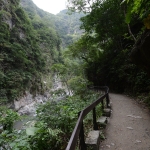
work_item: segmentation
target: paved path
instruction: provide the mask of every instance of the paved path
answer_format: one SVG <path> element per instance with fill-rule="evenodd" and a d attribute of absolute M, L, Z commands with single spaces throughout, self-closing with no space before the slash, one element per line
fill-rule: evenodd
<path fill-rule="evenodd" d="M 105 134 L 106 140 L 103 141 L 100 146 L 100 150 L 150 150 L 150 112 L 147 110 L 143 108 L 132 99 L 124 95 L 116 94 L 110 94 L 110 98 L 112 109 L 112 114 L 108 122 L 108 124 L 105 130 Z"/>

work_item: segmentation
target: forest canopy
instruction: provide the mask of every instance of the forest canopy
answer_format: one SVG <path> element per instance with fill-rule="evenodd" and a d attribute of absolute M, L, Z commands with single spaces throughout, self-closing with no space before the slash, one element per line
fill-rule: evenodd
<path fill-rule="evenodd" d="M 81 18 L 82 23 L 80 28 L 86 31 L 84 36 L 82 36 L 80 40 L 70 46 L 70 50 L 73 56 L 78 57 L 86 61 L 87 65 L 85 71 L 88 78 L 91 81 L 96 85 L 108 85 L 114 90 L 121 91 L 119 92 L 127 91 L 132 93 L 137 92 L 143 92 L 149 90 L 149 81 L 150 70 L 149 55 L 150 57 L 148 44 L 149 38 L 149 14 L 150 10 L 149 7 L 150 2 L 148 0 L 146 1 L 127 0 L 120 2 L 120 0 L 103 0 L 105 1 L 98 0 L 94 1 L 90 0 L 68 0 L 68 8 L 72 11 L 84 11 L 87 15 Z M 89 45 L 85 47 L 83 45 Z"/>

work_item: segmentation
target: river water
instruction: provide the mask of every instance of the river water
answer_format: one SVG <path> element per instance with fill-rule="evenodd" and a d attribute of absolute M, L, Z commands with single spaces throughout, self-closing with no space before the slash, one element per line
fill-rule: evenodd
<path fill-rule="evenodd" d="M 37 95 L 33 100 L 32 96 L 33 97 L 30 93 L 28 93 L 25 95 L 27 96 L 18 101 L 16 101 L 17 104 L 15 105 L 19 107 L 18 113 L 21 115 L 26 115 L 26 117 L 21 120 L 14 123 L 14 129 L 20 130 L 21 129 L 25 128 L 25 126 L 28 126 L 35 122 L 36 118 L 36 109 L 38 106 L 39 105 L 45 104 L 48 101 L 54 101 L 59 102 L 60 100 L 64 100 L 69 93 L 70 93 L 66 87 L 65 87 L 57 76 L 55 76 L 54 79 L 55 79 L 53 85 L 53 89 L 52 87 L 51 91 L 47 91 L 46 94 L 42 95 Z M 56 94 L 49 94 L 51 93 L 55 93 L 55 91 L 60 90 L 60 89 L 65 91 L 66 94 L 62 93 L 63 94 L 54 95 Z M 25 103 L 27 104 L 24 105 L 24 103 Z M 22 106 L 23 103 L 24 106 Z"/>

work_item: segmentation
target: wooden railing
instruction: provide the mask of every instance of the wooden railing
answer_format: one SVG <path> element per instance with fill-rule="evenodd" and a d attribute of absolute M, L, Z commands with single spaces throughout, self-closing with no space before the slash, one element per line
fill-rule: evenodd
<path fill-rule="evenodd" d="M 106 92 L 103 95 L 90 105 L 78 113 L 78 119 L 75 127 L 72 133 L 71 137 L 67 146 L 66 150 L 75 150 L 77 141 L 78 141 L 78 137 L 79 139 L 79 149 L 82 150 L 87 150 L 84 138 L 84 131 L 83 120 L 86 115 L 92 110 L 93 110 L 93 128 L 94 130 L 98 130 L 98 127 L 96 121 L 96 111 L 95 107 L 100 103 L 102 103 L 102 108 L 104 108 L 104 100 L 106 97 L 106 106 L 108 109 L 109 105 L 109 89 L 106 85 L 105 87 L 95 87 L 89 88 L 97 91 L 105 90 L 104 91 Z"/>

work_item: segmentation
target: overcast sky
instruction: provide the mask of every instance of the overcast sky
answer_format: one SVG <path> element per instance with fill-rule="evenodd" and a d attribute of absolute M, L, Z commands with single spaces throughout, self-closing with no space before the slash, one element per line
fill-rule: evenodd
<path fill-rule="evenodd" d="M 61 10 L 66 9 L 66 1 L 68 0 L 32 0 L 38 7 L 44 10 L 53 14 L 56 14 L 60 12 Z"/>

